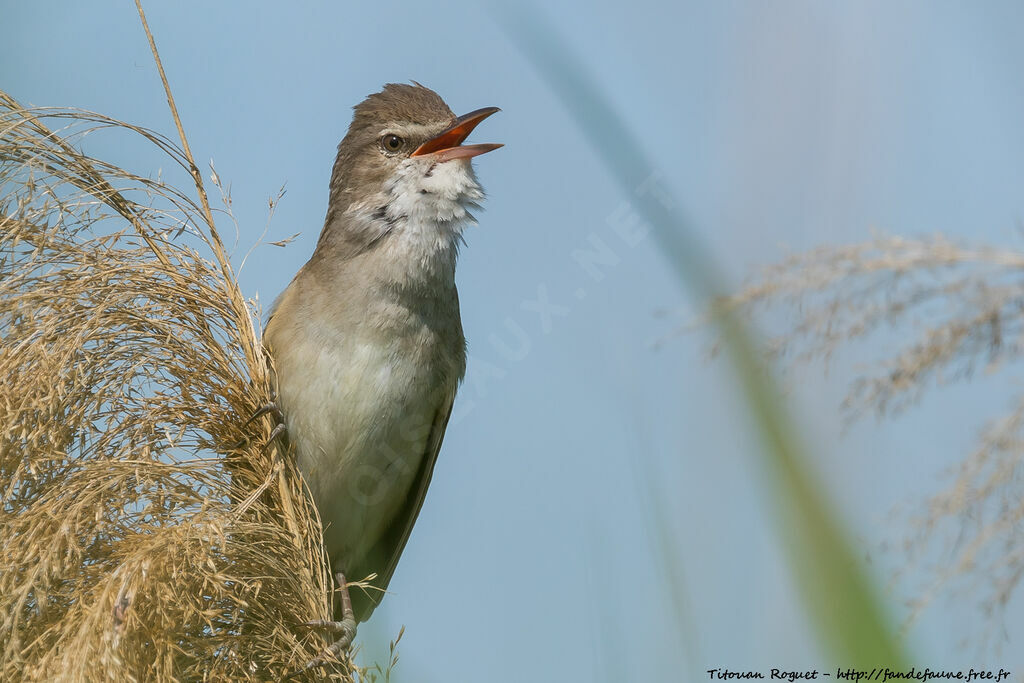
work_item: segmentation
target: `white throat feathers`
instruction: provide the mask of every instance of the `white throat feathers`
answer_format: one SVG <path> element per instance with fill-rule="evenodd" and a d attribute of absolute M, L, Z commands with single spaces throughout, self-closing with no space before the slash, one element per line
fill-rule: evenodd
<path fill-rule="evenodd" d="M 361 220 L 371 222 L 374 247 L 385 252 L 387 261 L 401 268 L 407 277 L 420 283 L 440 277 L 453 281 L 458 250 L 463 241 L 462 231 L 477 222 L 470 210 L 479 208 L 484 195 L 469 160 L 433 161 L 428 158 L 411 157 L 403 161 L 386 182 L 375 206 L 362 205 L 351 209 Z"/>

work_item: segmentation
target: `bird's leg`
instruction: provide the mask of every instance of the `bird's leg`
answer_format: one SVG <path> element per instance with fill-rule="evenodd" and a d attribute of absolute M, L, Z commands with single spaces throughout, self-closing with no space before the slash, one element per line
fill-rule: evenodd
<path fill-rule="evenodd" d="M 303 670 L 307 670 L 328 663 L 329 657 L 340 658 L 341 654 L 349 649 L 356 633 L 356 624 L 347 583 L 344 574 L 339 572 L 334 575 L 340 592 L 342 615 L 341 621 L 321 620 L 306 621 L 307 626 L 326 629 L 338 634 L 338 639 L 321 654 L 306 664 Z"/>

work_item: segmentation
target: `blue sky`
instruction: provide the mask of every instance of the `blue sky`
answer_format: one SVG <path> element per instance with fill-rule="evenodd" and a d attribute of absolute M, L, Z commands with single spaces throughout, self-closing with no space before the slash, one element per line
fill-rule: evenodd
<path fill-rule="evenodd" d="M 694 333 L 653 348 L 694 307 L 650 239 L 628 244 L 614 230 L 629 206 L 572 119 L 485 7 L 469 3 L 204 3 L 149 3 L 147 10 L 196 157 L 230 183 L 240 228 L 236 264 L 265 228 L 267 199 L 287 186 L 266 239 L 302 233 L 288 248 L 259 247 L 240 274 L 244 290 L 268 306 L 310 254 L 323 222 L 331 163 L 355 103 L 387 82 L 415 79 L 438 91 L 457 113 L 494 105 L 504 110 L 481 125 L 473 139 L 507 145 L 475 162 L 489 198 L 460 260 L 459 285 L 471 363 L 425 507 L 382 608 L 360 634 L 382 642 L 406 626 L 400 669 L 412 680 L 696 680 L 706 668 L 830 667 L 806 625 L 770 519 L 757 445 L 727 366 L 707 362 L 708 336 Z M 794 249 L 867 239 L 872 229 L 911 235 L 943 232 L 957 238 L 1019 245 L 1024 183 L 1024 6 L 1014 2 L 766 2 L 664 3 L 638 0 L 627 4 L 567 2 L 543 9 L 625 118 L 697 229 L 734 280 Z M 883 583 L 902 562 L 880 548 L 910 532 L 891 512 L 940 488 L 946 470 L 968 451 L 982 421 L 1004 409 L 1017 386 L 995 380 L 935 393 L 896 422 L 862 421 L 845 430 L 838 406 L 861 357 L 838 358 L 826 378 L 818 367 L 791 373 L 793 408 L 815 455 L 819 475 Z M 163 93 L 133 7 L 127 3 L 5 2 L 0 85 L 24 103 L 82 107 L 172 134 Z M 936 603 L 909 632 L 918 662 L 933 667 L 977 664 L 976 649 L 956 647 L 982 623 L 971 595 Z M 683 651 L 646 500 L 651 482 L 664 497 L 686 578 L 696 647 Z M 144 174 L 158 172 L 159 158 L 99 137 L 86 148 Z M 1021 620 L 1010 618 L 1003 655 L 986 655 L 986 664 L 1019 670 Z M 599 240 L 615 257 L 597 279 L 573 257 Z M 890 606 L 895 619 L 906 615 L 896 592 Z M 912 572 L 896 588 L 923 580 Z M 539 316 L 538 300 L 557 307 Z"/>

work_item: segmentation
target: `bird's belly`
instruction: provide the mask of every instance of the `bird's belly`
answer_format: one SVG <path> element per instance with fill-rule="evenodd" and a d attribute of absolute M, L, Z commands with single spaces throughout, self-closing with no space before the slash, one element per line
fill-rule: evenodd
<path fill-rule="evenodd" d="M 418 358 L 410 358 L 380 345 L 352 343 L 303 355 L 308 366 L 286 373 L 279 367 L 279 392 L 291 439 L 296 445 L 297 464 L 305 477 L 318 508 L 324 528 L 324 542 L 329 555 L 350 566 L 359 565 L 405 501 L 424 457 L 428 435 L 444 393 L 432 380 L 429 364 Z"/>

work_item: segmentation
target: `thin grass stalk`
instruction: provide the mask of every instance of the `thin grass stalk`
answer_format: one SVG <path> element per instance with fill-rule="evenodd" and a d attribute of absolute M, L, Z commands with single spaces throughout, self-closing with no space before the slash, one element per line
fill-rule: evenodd
<path fill-rule="evenodd" d="M 723 310 L 713 319 L 722 336 L 724 351 L 736 371 L 755 426 L 762 439 L 771 498 L 777 502 L 776 526 L 789 551 L 787 556 L 806 611 L 825 648 L 842 666 L 906 668 L 909 660 L 891 626 L 876 587 L 857 559 L 858 555 L 811 470 L 809 458 L 772 377 L 762 365 L 753 330 L 731 311 Z M 655 166 L 642 156 L 642 146 L 563 39 L 543 19 L 535 8 L 497 3 L 493 7 L 501 23 L 575 119 L 612 176 L 652 229 L 651 233 L 683 286 L 702 302 L 725 292 L 716 263 L 688 226 L 677 201 L 661 187 L 660 197 L 636 192 L 655 174 Z"/>

